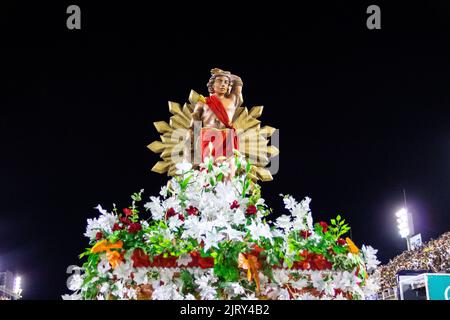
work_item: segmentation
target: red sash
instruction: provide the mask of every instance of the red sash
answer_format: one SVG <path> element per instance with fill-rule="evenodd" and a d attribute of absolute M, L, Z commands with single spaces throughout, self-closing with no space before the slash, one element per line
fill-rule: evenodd
<path fill-rule="evenodd" d="M 217 96 L 213 95 L 212 96 L 206 97 L 206 103 L 216 116 L 226 127 L 231 129 L 232 127 L 230 123 L 230 120 L 224 106 Z"/>
<path fill-rule="evenodd" d="M 235 130 L 231 124 L 227 113 L 221 101 L 214 95 L 205 98 L 206 103 L 220 121 L 225 125 L 227 129 L 203 128 L 201 131 L 201 144 L 202 160 L 211 154 L 214 158 L 221 156 L 229 157 L 233 156 L 233 149 L 238 149 L 238 139 Z M 212 143 L 212 149 L 211 151 L 208 144 Z"/>

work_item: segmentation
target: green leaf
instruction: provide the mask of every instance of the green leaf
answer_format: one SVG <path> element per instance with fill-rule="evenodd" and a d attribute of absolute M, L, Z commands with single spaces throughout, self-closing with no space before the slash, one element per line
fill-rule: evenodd
<path fill-rule="evenodd" d="M 337 221 L 340 221 L 341 220 L 341 216 L 339 214 L 336 218 Z"/>
<path fill-rule="evenodd" d="M 220 173 L 217 177 L 217 182 L 219 182 L 223 180 L 223 173 Z"/>
<path fill-rule="evenodd" d="M 331 223 L 332 225 L 336 225 L 336 220 L 335 219 L 331 219 Z"/>

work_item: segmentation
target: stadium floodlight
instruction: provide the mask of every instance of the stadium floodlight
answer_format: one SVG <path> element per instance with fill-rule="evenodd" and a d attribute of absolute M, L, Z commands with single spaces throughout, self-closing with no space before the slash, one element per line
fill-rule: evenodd
<path fill-rule="evenodd" d="M 16 295 L 20 295 L 22 291 L 21 286 L 22 280 L 20 276 L 17 276 L 14 281 L 14 290 L 13 290 Z"/>
<path fill-rule="evenodd" d="M 395 214 L 397 218 L 397 224 L 399 235 L 407 241 L 407 247 L 409 251 L 411 249 L 410 242 L 410 238 L 414 231 L 413 232 L 413 227 L 412 216 L 408 210 L 404 207 L 397 211 Z"/>

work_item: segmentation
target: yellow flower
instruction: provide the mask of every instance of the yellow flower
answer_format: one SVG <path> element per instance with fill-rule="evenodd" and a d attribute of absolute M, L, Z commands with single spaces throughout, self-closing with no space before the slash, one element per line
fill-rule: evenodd
<path fill-rule="evenodd" d="M 346 240 L 347 243 L 349 247 L 349 251 L 354 254 L 358 254 L 359 253 L 359 249 L 358 248 L 351 239 L 347 237 Z"/>

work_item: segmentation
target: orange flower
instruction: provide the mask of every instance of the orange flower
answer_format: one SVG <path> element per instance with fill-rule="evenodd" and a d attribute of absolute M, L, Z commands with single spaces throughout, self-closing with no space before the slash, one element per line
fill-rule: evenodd
<path fill-rule="evenodd" d="M 106 254 L 106 256 L 113 269 L 114 269 L 121 263 L 122 259 L 122 258 L 119 252 L 115 251 L 107 251 Z"/>
<path fill-rule="evenodd" d="M 253 279 L 256 285 L 256 290 L 259 295 L 260 289 L 260 283 L 259 279 L 258 268 L 260 267 L 258 259 L 255 255 L 239 253 L 238 259 L 239 267 L 240 268 L 247 270 L 247 278 L 249 282 Z"/>
<path fill-rule="evenodd" d="M 91 253 L 98 253 L 106 251 L 110 251 L 112 249 L 119 249 L 123 247 L 123 242 L 121 241 L 120 240 L 115 243 L 110 243 L 106 240 L 103 240 L 96 243 L 91 250 Z"/>
<path fill-rule="evenodd" d="M 358 248 L 351 239 L 347 237 L 346 240 L 347 243 L 349 247 L 349 251 L 354 254 L 358 254 L 359 253 L 359 249 Z"/>
<path fill-rule="evenodd" d="M 115 243 L 111 243 L 106 240 L 103 240 L 96 243 L 91 250 L 91 253 L 97 253 L 106 252 L 106 256 L 113 269 L 117 267 L 120 262 L 122 261 L 122 257 L 120 253 L 117 251 L 111 251 L 111 249 L 120 249 L 124 246 L 122 241 L 118 241 Z"/>

